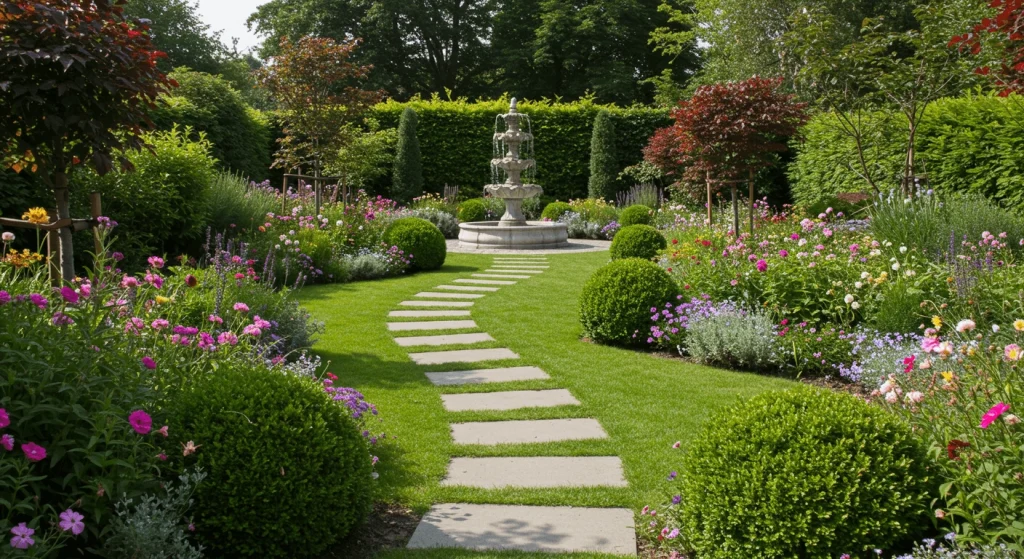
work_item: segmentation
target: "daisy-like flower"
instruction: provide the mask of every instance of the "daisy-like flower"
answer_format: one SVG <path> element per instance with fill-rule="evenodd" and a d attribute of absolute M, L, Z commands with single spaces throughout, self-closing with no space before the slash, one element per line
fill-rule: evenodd
<path fill-rule="evenodd" d="M 60 519 L 59 526 L 64 532 L 69 531 L 74 535 L 80 535 L 84 530 L 84 517 L 81 513 L 76 512 L 69 508 L 59 515 Z"/>
<path fill-rule="evenodd" d="M 50 217 L 46 209 L 39 207 L 29 208 L 22 216 L 22 219 L 34 224 L 46 224 L 50 222 Z"/>
<path fill-rule="evenodd" d="M 1017 344 L 1010 344 L 1004 347 L 1004 355 L 1007 360 L 1014 361 L 1020 360 L 1022 356 L 1022 351 L 1021 347 Z"/>
<path fill-rule="evenodd" d="M 963 319 L 957 323 L 956 328 L 956 332 L 963 333 L 974 330 L 976 328 L 976 324 L 973 320 L 967 319 Z"/>
<path fill-rule="evenodd" d="M 1021 332 L 1019 331 L 1024 331 L 1024 320 L 1020 319 L 1018 319 L 1013 322 L 1013 325 L 1016 331 Z"/>

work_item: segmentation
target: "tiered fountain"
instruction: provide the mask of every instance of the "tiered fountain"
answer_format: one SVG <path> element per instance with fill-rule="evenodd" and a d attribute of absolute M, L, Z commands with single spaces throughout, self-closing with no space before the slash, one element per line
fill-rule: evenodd
<path fill-rule="evenodd" d="M 523 178 L 532 179 L 536 161 L 531 158 L 533 147 L 533 138 L 528 115 L 517 113 L 517 101 L 513 97 L 508 113 L 496 117 L 494 140 L 494 157 L 491 162 L 493 184 L 484 186 L 485 192 L 504 201 L 506 210 L 500 221 L 461 223 L 459 238 L 461 247 L 488 249 L 547 249 L 568 246 L 567 226 L 562 222 L 527 222 L 522 210 L 523 199 L 541 195 L 543 189 L 537 184 L 523 184 Z"/>

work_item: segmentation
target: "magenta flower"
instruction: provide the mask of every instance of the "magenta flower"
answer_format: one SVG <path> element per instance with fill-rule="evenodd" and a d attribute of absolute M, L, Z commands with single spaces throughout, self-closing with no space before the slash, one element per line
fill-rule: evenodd
<path fill-rule="evenodd" d="M 760 272 L 766 272 L 768 266 L 766 261 L 762 259 L 761 259 L 756 262 L 756 269 Z"/>
<path fill-rule="evenodd" d="M 152 419 L 149 414 L 142 410 L 134 410 L 129 416 L 129 422 L 134 430 L 141 435 L 146 435 L 151 431 L 152 425 Z"/>
<path fill-rule="evenodd" d="M 218 325 L 223 324 L 223 319 L 216 315 L 212 314 L 207 317 L 210 322 L 218 324 Z"/>
<path fill-rule="evenodd" d="M 783 249 L 778 251 L 778 253 L 780 257 L 784 258 L 788 257 L 789 254 L 787 250 Z"/>
<path fill-rule="evenodd" d="M 84 530 L 84 517 L 81 513 L 76 512 L 69 508 L 58 516 L 60 517 L 59 527 L 64 531 L 71 531 L 73 535 L 80 535 Z"/>
<path fill-rule="evenodd" d="M 47 299 L 42 296 L 43 295 L 37 294 L 31 294 L 29 298 L 32 304 L 36 305 L 40 309 L 45 309 L 48 303 Z"/>
<path fill-rule="evenodd" d="M 5 428 L 10 425 L 9 415 L 5 408 L 0 408 L 0 429 Z"/>
<path fill-rule="evenodd" d="M 988 410 L 982 417 L 979 427 L 985 429 L 989 426 L 1004 413 L 1010 409 L 1009 405 L 1002 402 L 999 402 Z"/>
<path fill-rule="evenodd" d="M 243 314 L 249 312 L 249 307 L 245 303 L 241 302 L 236 302 L 233 307 L 235 311 Z"/>
<path fill-rule="evenodd" d="M 139 280 L 133 276 L 126 275 L 122 280 L 120 284 L 122 288 L 128 289 L 131 288 L 136 288 L 140 286 Z"/>
<path fill-rule="evenodd" d="M 7 304 L 11 301 L 11 297 L 9 293 L 6 291 L 0 290 L 0 306 Z"/>
<path fill-rule="evenodd" d="M 254 325 L 247 325 L 243 330 L 243 334 L 246 335 L 257 337 L 261 336 L 262 332 L 258 326 Z"/>
<path fill-rule="evenodd" d="M 152 329 L 159 331 L 160 330 L 168 328 L 171 324 L 165 319 L 154 319 L 150 325 Z"/>
<path fill-rule="evenodd" d="M 223 332 L 217 337 L 217 342 L 222 345 L 227 344 L 232 346 L 237 345 L 238 341 L 238 337 L 233 332 L 227 331 L 228 332 Z"/>
<path fill-rule="evenodd" d="M 26 457 L 29 461 L 36 462 L 43 460 L 47 457 L 46 449 L 32 442 L 21 444 L 21 448 Z"/>
<path fill-rule="evenodd" d="M 13 535 L 10 541 L 11 547 L 17 549 L 26 549 L 35 544 L 34 540 L 31 536 L 35 533 L 34 529 L 27 527 L 26 523 L 22 522 L 10 530 Z"/>
<path fill-rule="evenodd" d="M 119 252 L 115 252 L 110 256 L 117 262 L 121 261 L 125 258 L 124 257 L 123 253 Z"/>
<path fill-rule="evenodd" d="M 159 269 L 163 267 L 165 263 L 163 259 L 157 256 L 152 256 L 148 258 L 148 263 L 154 268 Z"/>
<path fill-rule="evenodd" d="M 166 461 L 168 458 L 167 454 L 160 452 L 157 456 L 158 459 L 162 461 Z"/>
<path fill-rule="evenodd" d="M 142 365 L 146 367 L 146 368 L 150 370 L 154 370 L 158 367 L 156 363 L 150 356 L 144 356 L 141 360 Z"/>
<path fill-rule="evenodd" d="M 78 304 L 80 296 L 75 290 L 70 287 L 65 286 L 60 289 L 60 293 L 63 299 L 68 303 L 73 304 Z"/>
<path fill-rule="evenodd" d="M 15 440 L 14 437 L 8 434 L 3 434 L 5 435 L 0 436 L 0 446 L 3 446 L 4 449 L 9 452 L 13 450 Z"/>

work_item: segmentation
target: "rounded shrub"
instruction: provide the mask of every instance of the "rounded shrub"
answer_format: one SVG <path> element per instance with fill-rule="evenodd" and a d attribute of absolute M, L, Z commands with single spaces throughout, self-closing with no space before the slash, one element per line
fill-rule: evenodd
<path fill-rule="evenodd" d="M 655 257 L 659 252 L 667 247 L 667 242 L 663 235 L 650 225 L 632 225 L 623 227 L 615 234 L 610 247 L 610 253 L 613 260 L 628 258 L 638 258 L 649 260 Z"/>
<path fill-rule="evenodd" d="M 614 261 L 598 270 L 584 285 L 580 299 L 580 319 L 586 335 L 599 342 L 618 344 L 632 344 L 641 339 L 640 335 L 634 336 L 637 331 L 646 332 L 650 324 L 650 308 L 663 306 L 667 302 L 674 300 L 678 293 L 678 286 L 661 267 L 650 261 L 639 259 L 624 259 Z M 642 340 L 648 337 L 643 333 Z"/>
<path fill-rule="evenodd" d="M 572 211 L 572 207 L 566 202 L 555 201 L 546 205 L 541 214 L 542 219 L 554 221 L 558 221 L 559 218 L 566 213 Z"/>
<path fill-rule="evenodd" d="M 634 204 L 622 210 L 619 217 L 619 222 L 620 226 L 625 227 L 633 225 L 653 225 L 652 209 L 647 206 L 639 204 Z"/>
<path fill-rule="evenodd" d="M 737 406 L 732 406 L 712 420 L 687 451 L 681 476 L 682 530 L 699 557 L 715 559 L 807 557 L 835 557 L 842 553 L 865 557 L 872 548 L 890 548 L 926 524 L 933 484 L 927 467 L 928 457 L 920 441 L 900 419 L 849 395 L 807 387 L 792 390 L 766 393 Z"/>
<path fill-rule="evenodd" d="M 476 222 L 485 221 L 487 216 L 487 210 L 484 202 L 478 199 L 469 199 L 458 206 L 458 218 L 460 222 Z"/>
<path fill-rule="evenodd" d="M 368 512 L 372 497 L 371 464 L 368 449 L 347 407 L 331 398 L 315 380 L 258 367 L 251 369 L 230 365 L 191 383 L 173 399 L 170 408 L 173 442 L 180 449 L 191 440 L 196 447 L 193 464 L 207 472 L 207 478 L 195 489 L 195 525 L 200 542 L 216 557 L 316 557 L 358 525 Z"/>
<path fill-rule="evenodd" d="M 413 217 L 404 217 L 396 220 L 389 225 L 384 233 L 384 239 L 386 243 L 397 247 L 412 258 L 411 267 L 416 270 L 432 270 L 439 269 L 443 264 L 446 258 L 446 242 L 443 234 L 435 225 L 424 219 Z"/>

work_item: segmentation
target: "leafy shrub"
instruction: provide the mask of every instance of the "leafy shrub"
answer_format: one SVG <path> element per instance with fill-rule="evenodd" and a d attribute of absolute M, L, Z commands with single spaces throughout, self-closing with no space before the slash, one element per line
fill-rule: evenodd
<path fill-rule="evenodd" d="M 395 220 L 385 231 L 384 238 L 386 243 L 397 247 L 412 259 L 412 268 L 416 270 L 432 270 L 439 269 L 443 264 L 446 258 L 446 246 L 445 237 L 438 228 L 428 221 L 418 218 L 408 217 Z"/>
<path fill-rule="evenodd" d="M 741 367 L 755 369 L 762 369 L 779 364 L 780 359 L 776 342 L 777 334 L 771 319 L 763 313 L 747 311 L 727 302 L 709 306 L 704 312 L 691 313 L 680 348 L 690 355 L 698 363 Z"/>
<path fill-rule="evenodd" d="M 650 321 L 651 308 L 659 307 L 676 296 L 678 292 L 677 286 L 662 268 L 652 262 L 636 259 L 624 259 L 614 261 L 598 270 L 584 285 L 580 299 L 580 318 L 585 334 L 598 342 L 621 344 L 637 344 L 637 331 L 645 331 Z"/>
<path fill-rule="evenodd" d="M 139 498 L 137 504 L 133 498 L 124 498 L 116 504 L 116 517 L 111 524 L 111 532 L 104 542 L 104 556 L 116 559 L 163 559 L 169 557 L 177 559 L 201 559 L 203 546 L 194 547 L 188 539 L 187 525 L 181 520 L 193 503 L 192 494 L 196 487 L 207 476 L 201 470 L 180 475 L 178 485 L 167 483 L 160 495 L 148 494 Z"/>
<path fill-rule="evenodd" d="M 435 225 L 442 233 L 446 239 L 453 239 L 458 238 L 459 232 L 458 219 L 450 213 L 443 210 L 424 208 L 420 209 L 406 210 L 399 213 L 401 217 L 410 216 L 424 219 Z"/>
<path fill-rule="evenodd" d="M 544 208 L 541 214 L 541 217 L 546 220 L 554 221 L 558 221 L 561 216 L 573 209 L 568 203 L 557 201 L 547 204 Z"/>
<path fill-rule="evenodd" d="M 595 223 L 602 227 L 618 219 L 618 210 L 612 205 L 603 199 L 591 198 L 580 199 L 571 200 L 570 205 L 573 211 L 579 213 L 583 220 Z"/>
<path fill-rule="evenodd" d="M 478 222 L 487 220 L 487 209 L 483 201 L 476 199 L 470 199 L 460 204 L 458 208 L 458 218 L 460 222 Z"/>
<path fill-rule="evenodd" d="M 211 211 L 209 225 L 214 231 L 226 232 L 236 228 L 252 231 L 265 222 L 267 213 L 280 210 L 280 203 L 276 191 L 266 182 L 258 184 L 246 181 L 241 175 L 223 172 L 218 172 L 212 182 L 209 194 L 209 205 L 216 211 Z"/>
<path fill-rule="evenodd" d="M 746 557 L 831 557 L 846 551 L 858 556 L 874 548 L 888 548 L 926 523 L 932 485 L 926 452 L 904 422 L 849 395 L 810 388 L 763 394 L 715 416 L 688 449 L 681 473 L 681 529 L 700 557 L 730 559 Z"/>
<path fill-rule="evenodd" d="M 558 221 L 566 224 L 568 237 L 571 238 L 596 239 L 606 239 L 602 226 L 598 223 L 590 221 L 585 221 L 579 213 L 571 211 L 562 215 Z"/>
<path fill-rule="evenodd" d="M 622 227 L 614 236 L 610 249 L 611 258 L 614 260 L 626 258 L 638 258 L 649 260 L 655 257 L 659 252 L 667 247 L 667 242 L 663 235 L 650 225 L 632 225 Z"/>
<path fill-rule="evenodd" d="M 636 204 L 623 209 L 620 213 L 618 220 L 619 224 L 623 227 L 634 225 L 653 225 L 652 208 L 642 205 Z"/>
<path fill-rule="evenodd" d="M 417 136 L 417 114 L 412 108 L 406 108 L 402 112 L 398 128 L 398 136 L 392 181 L 392 197 L 399 201 L 408 202 L 423 194 L 423 174 L 419 142 Z"/>
<path fill-rule="evenodd" d="M 376 279 L 398 275 L 408 268 L 411 260 L 403 255 L 401 250 L 396 247 L 391 247 L 386 250 L 382 244 L 379 250 L 361 250 L 359 254 L 352 256 L 346 256 L 345 261 L 348 275 L 347 279 L 354 281 Z"/>
<path fill-rule="evenodd" d="M 617 178 L 620 168 L 617 163 L 615 151 L 615 125 L 610 112 L 606 110 L 600 110 L 594 120 L 590 151 L 590 174 L 588 184 L 588 195 L 593 198 L 614 199 L 617 189 Z"/>
<path fill-rule="evenodd" d="M 215 374 L 195 379 L 176 396 L 169 412 L 180 427 L 171 433 L 177 444 L 185 445 L 192 440 L 198 446 L 194 462 L 210 474 L 195 492 L 196 534 L 214 556 L 253 557 L 316 557 L 365 518 L 371 501 L 371 465 L 367 447 L 347 408 L 331 399 L 319 382 L 258 367 L 224 366 Z"/>

